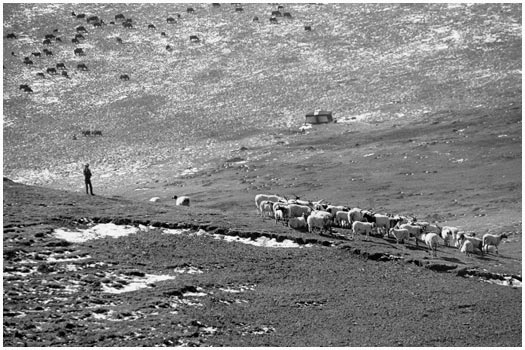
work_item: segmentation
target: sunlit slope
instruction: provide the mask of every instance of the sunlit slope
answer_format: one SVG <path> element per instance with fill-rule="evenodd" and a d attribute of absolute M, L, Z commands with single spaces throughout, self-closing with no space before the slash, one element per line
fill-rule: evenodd
<path fill-rule="evenodd" d="M 444 113 L 451 117 L 466 112 L 486 114 L 521 104 L 521 4 L 406 4 L 285 4 L 285 10 L 292 14 L 292 19 L 279 18 L 278 25 L 270 24 L 268 18 L 275 4 L 244 4 L 242 13 L 235 12 L 229 3 L 217 8 L 204 4 L 4 4 L 4 33 L 17 33 L 18 40 L 4 39 L 4 173 L 24 178 L 29 182 L 41 183 L 77 172 L 80 163 L 88 161 L 107 171 L 136 172 L 156 164 L 168 163 L 176 170 L 193 166 L 195 162 L 225 156 L 243 140 L 245 146 L 265 144 L 262 136 L 301 126 L 306 111 L 319 108 L 333 110 L 336 118 L 344 119 L 356 115 L 371 123 L 394 119 L 402 123 L 412 120 L 423 120 L 427 114 Z M 71 11 L 99 16 L 109 23 L 118 12 L 133 20 L 135 28 L 125 29 L 117 23 L 97 29 L 72 16 Z M 23 57 L 43 49 L 42 39 L 56 28 L 63 42 L 50 45 L 54 56 L 33 59 L 31 67 L 22 63 Z M 64 61 L 72 79 L 48 75 L 43 79 L 35 75 Z M 90 31 L 79 46 L 70 42 L 80 24 Z M 89 129 L 102 130 L 103 138 L 82 138 L 80 132 Z M 18 89 L 20 84 L 29 84 L 35 92 L 29 95 Z M 176 24 L 166 24 L 166 17 L 181 14 Z M 76 46 L 84 48 L 86 56 L 74 56 L 73 51 Z M 85 63 L 89 69 L 86 73 L 76 69 L 77 63 Z M 202 42 L 190 43 L 189 35 L 198 35 Z M 130 74 L 130 81 L 119 81 L 120 74 Z M 185 12 L 188 5 L 196 9 L 192 15 Z M 312 32 L 303 30 L 306 23 L 312 26 Z M 149 23 L 156 25 L 156 30 L 146 28 Z M 117 44 L 116 37 L 122 38 L 123 44 Z M 205 152 L 210 145 L 214 152 Z"/>

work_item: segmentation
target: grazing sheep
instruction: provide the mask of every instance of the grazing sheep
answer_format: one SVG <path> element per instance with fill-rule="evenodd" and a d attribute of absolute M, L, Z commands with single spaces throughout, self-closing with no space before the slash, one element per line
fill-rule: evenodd
<path fill-rule="evenodd" d="M 367 223 L 358 221 L 354 221 L 352 225 L 352 230 L 354 235 L 357 234 L 366 234 L 366 239 L 368 239 L 368 237 L 372 232 L 373 228 L 375 227 L 375 223 Z"/>
<path fill-rule="evenodd" d="M 352 223 L 356 221 L 362 221 L 363 219 L 363 210 L 362 210 L 359 208 L 353 208 L 348 211 L 348 219 L 349 223 Z"/>
<path fill-rule="evenodd" d="M 335 219 L 334 217 L 335 224 L 341 227 L 350 227 L 350 224 L 348 220 L 348 212 L 346 211 L 337 211 L 335 214 Z"/>
<path fill-rule="evenodd" d="M 445 242 L 446 247 L 450 245 L 450 239 L 452 239 L 452 241 L 457 242 L 458 235 L 459 231 L 457 227 L 445 226 L 443 226 L 442 229 L 441 235 Z M 448 243 L 447 241 L 445 241 L 445 237 L 449 237 Z"/>
<path fill-rule="evenodd" d="M 343 211 L 348 212 L 349 210 L 349 208 L 345 206 L 340 206 L 328 205 L 325 210 L 326 211 L 331 213 L 334 218 L 337 212 L 338 211 Z"/>
<path fill-rule="evenodd" d="M 446 246 L 450 246 L 450 241 L 452 240 L 457 242 L 458 228 L 455 227 L 443 226 L 441 230 L 441 238 L 443 239 L 445 247 Z"/>
<path fill-rule="evenodd" d="M 379 231 L 380 228 L 383 228 L 387 234 L 390 228 L 390 217 L 386 215 L 380 214 L 374 214 L 373 216 L 373 220 L 370 222 L 374 222 Z"/>
<path fill-rule="evenodd" d="M 441 235 L 442 229 L 439 225 L 435 224 L 428 224 L 423 226 L 424 231 L 428 233 L 436 233 L 439 235 Z M 420 224 L 421 226 L 421 223 Z"/>
<path fill-rule="evenodd" d="M 291 228 L 298 230 L 308 230 L 307 217 L 305 213 L 304 215 L 300 217 L 290 218 L 288 221 L 288 226 Z"/>
<path fill-rule="evenodd" d="M 179 206 L 190 206 L 190 198 L 186 196 L 180 196 L 174 195 L 173 198 L 174 199 L 176 200 L 176 205 Z"/>
<path fill-rule="evenodd" d="M 499 254 L 498 247 L 498 246 L 503 238 L 507 238 L 509 237 L 505 234 L 498 234 L 500 235 L 494 234 L 488 234 L 488 233 L 482 236 L 482 244 L 484 251 L 488 253 L 489 247 L 490 246 L 494 246 L 496 250 L 496 253 Z"/>
<path fill-rule="evenodd" d="M 287 214 L 289 218 L 296 217 L 300 217 L 304 214 L 309 215 L 312 213 L 312 209 L 308 206 L 295 204 L 288 204 L 287 206 L 288 210 Z"/>
<path fill-rule="evenodd" d="M 263 201 L 280 202 L 284 202 L 284 199 L 281 197 L 277 195 L 257 194 L 255 197 L 255 204 L 258 210 L 260 211 L 260 205 Z"/>
<path fill-rule="evenodd" d="M 426 244 L 428 248 L 429 252 L 432 256 L 437 257 L 438 238 L 438 234 L 434 233 L 428 233 L 421 235 Z"/>
<path fill-rule="evenodd" d="M 329 212 L 323 211 L 313 211 L 307 218 L 308 231 L 311 233 L 318 230 L 322 233 L 327 230 L 331 235 L 332 231 L 332 216 Z M 304 214 L 300 215 L 303 216 Z"/>
<path fill-rule="evenodd" d="M 474 249 L 472 242 L 468 240 L 465 240 L 462 245 L 460 251 L 465 254 L 467 255 L 465 256 L 470 256 Z"/>
<path fill-rule="evenodd" d="M 420 225 L 408 224 L 400 224 L 402 225 L 398 225 L 400 229 L 407 229 L 409 232 L 410 236 L 416 237 L 416 246 L 418 246 L 418 242 L 417 237 L 419 235 L 423 232 L 422 227 L 418 226 Z"/>
<path fill-rule="evenodd" d="M 483 256 L 483 242 L 480 238 L 472 236 L 468 236 L 464 233 L 460 233 L 459 235 L 458 242 L 458 246 L 461 250 L 462 245 L 465 240 L 470 240 L 468 241 L 472 242 L 473 247 L 473 251 L 478 250 L 480 251 Z"/>
<path fill-rule="evenodd" d="M 396 239 L 396 243 L 402 242 L 404 245 L 405 240 L 408 241 L 410 237 L 410 233 L 408 229 L 402 229 L 390 228 L 389 233 L 390 234 Z"/>
<path fill-rule="evenodd" d="M 261 217 L 263 217 L 268 216 L 273 218 L 274 217 L 274 213 L 273 208 L 274 202 L 266 200 L 267 201 L 263 201 L 260 203 L 260 207 Z"/>
<path fill-rule="evenodd" d="M 279 221 L 281 221 L 284 226 L 285 222 L 285 219 L 283 211 L 280 209 L 278 209 L 273 211 L 275 220 L 275 224 L 276 223 Z"/>

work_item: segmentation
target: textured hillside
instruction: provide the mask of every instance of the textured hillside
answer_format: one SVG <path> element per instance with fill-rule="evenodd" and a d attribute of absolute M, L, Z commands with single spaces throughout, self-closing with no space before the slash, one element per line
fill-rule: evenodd
<path fill-rule="evenodd" d="M 368 4 L 286 4 L 285 10 L 292 14 L 292 19 L 279 18 L 279 24 L 270 24 L 268 18 L 275 4 L 243 4 L 244 13 L 235 12 L 232 5 L 224 4 L 218 9 L 206 4 L 4 4 L 4 33 L 16 33 L 18 40 L 4 39 L 4 173 L 17 180 L 69 189 L 77 189 L 82 162 L 90 162 L 97 171 L 97 182 L 108 186 L 117 185 L 123 176 L 139 175 L 145 171 L 164 171 L 175 176 L 185 170 L 206 168 L 215 160 L 229 158 L 231 150 L 272 144 L 279 135 L 292 136 L 302 123 L 306 111 L 319 108 L 332 110 L 340 121 L 353 117 L 374 124 L 396 118 L 401 125 L 437 113 L 485 113 L 521 103 L 521 4 L 426 5 Z M 71 11 L 99 16 L 107 23 L 120 13 L 133 20 L 135 28 L 125 29 L 118 24 L 95 28 L 72 16 Z M 22 63 L 23 57 L 43 49 L 42 39 L 56 28 L 63 42 L 51 44 L 52 56 L 32 59 L 34 64 L 28 67 Z M 64 61 L 72 79 L 48 75 L 43 79 L 35 75 Z M 85 25 L 89 32 L 79 46 L 70 42 L 78 25 Z M 90 128 L 102 130 L 103 138 L 84 138 L 79 133 Z M 19 84 L 29 84 L 35 93 L 28 94 L 18 89 Z M 166 17 L 181 14 L 176 24 L 166 24 Z M 202 43 L 191 43 L 188 36 L 195 34 L 202 38 Z M 87 53 L 82 57 L 72 54 L 76 45 Z M 76 70 L 79 61 L 90 68 L 85 72 Z M 131 75 L 130 81 L 122 81 L 117 78 L 123 73 Z M 196 9 L 192 15 L 185 12 L 188 5 Z M 305 24 L 313 25 L 311 33 L 303 29 Z M 253 16 L 259 16 L 260 23 L 252 22 Z M 164 48 L 168 44 L 174 48 L 171 53 Z M 116 37 L 122 38 L 123 44 L 116 44 Z M 151 22 L 157 29 L 146 29 Z"/>

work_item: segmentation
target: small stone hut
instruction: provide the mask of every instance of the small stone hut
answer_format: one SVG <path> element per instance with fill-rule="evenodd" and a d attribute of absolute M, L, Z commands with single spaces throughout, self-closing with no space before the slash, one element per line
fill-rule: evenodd
<path fill-rule="evenodd" d="M 317 111 L 311 112 L 306 114 L 306 123 L 312 124 L 316 124 L 327 123 L 333 122 L 332 111 L 324 111 L 320 110 L 322 111 Z"/>

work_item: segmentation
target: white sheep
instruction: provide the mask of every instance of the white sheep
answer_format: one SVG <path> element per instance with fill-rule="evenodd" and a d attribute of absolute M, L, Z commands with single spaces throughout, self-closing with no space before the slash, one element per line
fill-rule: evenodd
<path fill-rule="evenodd" d="M 498 246 L 503 238 L 507 238 L 509 237 L 505 234 L 490 234 L 488 233 L 482 236 L 482 246 L 484 250 L 484 251 L 488 253 L 489 247 L 490 246 L 494 246 L 497 254 L 499 254 L 498 247 Z"/>
<path fill-rule="evenodd" d="M 408 241 L 410 237 L 410 233 L 408 229 L 400 229 L 392 228 L 389 230 L 389 234 L 393 235 L 396 240 L 396 243 L 402 242 L 403 243 L 406 241 L 404 240 Z"/>
<path fill-rule="evenodd" d="M 454 227 L 447 226 L 443 226 L 441 230 L 441 238 L 443 239 L 445 247 L 446 246 L 450 246 L 450 240 L 456 241 L 457 243 L 458 228 Z"/>
<path fill-rule="evenodd" d="M 281 221 L 284 225 L 286 221 L 282 210 L 280 209 L 274 210 L 274 214 L 275 222 L 276 224 L 279 221 Z"/>
<path fill-rule="evenodd" d="M 332 217 L 330 213 L 325 211 L 313 211 L 307 218 L 308 231 L 311 233 L 318 230 L 322 233 L 324 231 L 328 231 L 331 235 L 332 231 Z"/>
<path fill-rule="evenodd" d="M 180 196 L 174 195 L 173 198 L 174 199 L 176 200 L 176 205 L 181 206 L 190 206 L 190 198 L 186 196 Z"/>
<path fill-rule="evenodd" d="M 348 212 L 346 211 L 337 211 L 334 219 L 335 223 L 341 227 L 349 227 L 350 225 L 349 221 L 348 220 Z"/>
<path fill-rule="evenodd" d="M 416 235 L 416 246 L 418 241 L 418 240 L 423 241 L 427 247 L 429 252 L 432 256 L 437 257 L 437 253 L 438 241 L 439 237 L 438 234 L 434 233 L 421 233 L 418 235 Z"/>
<path fill-rule="evenodd" d="M 358 221 L 354 221 L 352 225 L 352 230 L 354 235 L 357 234 L 366 234 L 366 238 L 368 241 L 368 237 L 372 232 L 373 228 L 375 227 L 375 223 L 367 223 Z"/>
<path fill-rule="evenodd" d="M 411 237 L 415 237 L 416 238 L 415 242 L 417 247 L 418 245 L 418 240 L 417 238 L 423 231 L 421 226 L 413 224 L 402 224 L 397 227 L 401 229 L 406 229 L 408 230 Z"/>
<path fill-rule="evenodd" d="M 472 242 L 468 240 L 464 240 L 463 244 L 460 249 L 460 251 L 468 256 L 470 256 L 474 249 Z"/>
<path fill-rule="evenodd" d="M 258 210 L 260 210 L 260 206 L 261 202 L 267 200 L 265 201 L 280 202 L 285 202 L 285 200 L 281 197 L 277 195 L 257 194 L 255 197 L 255 204 Z"/>
<path fill-rule="evenodd" d="M 429 250 L 434 257 L 437 257 L 438 239 L 438 234 L 434 233 L 427 233 L 425 234 L 424 235 L 424 240 Z"/>
<path fill-rule="evenodd" d="M 359 208 L 353 208 L 348 211 L 348 222 L 351 223 L 355 222 L 356 221 L 362 221 L 363 219 L 363 211 Z"/>
<path fill-rule="evenodd" d="M 274 217 L 273 208 L 274 202 L 266 200 L 265 200 L 260 203 L 260 207 L 261 217 L 263 217 L 268 216 L 273 218 Z"/>
<path fill-rule="evenodd" d="M 460 233 L 458 239 L 459 248 L 461 249 L 462 245 L 463 245 L 465 240 L 470 240 L 468 241 L 472 242 L 473 247 L 473 251 L 478 250 L 480 251 L 483 256 L 483 242 L 480 238 L 472 236 L 468 236 L 464 233 Z"/>
<path fill-rule="evenodd" d="M 380 229 L 384 229 L 385 231 L 383 232 L 387 233 L 389 232 L 390 226 L 390 218 L 388 215 L 378 214 L 374 214 L 373 217 L 373 219 L 375 223 L 378 230 Z"/>
<path fill-rule="evenodd" d="M 307 219 L 306 215 L 302 215 L 304 216 L 291 218 L 288 221 L 288 226 L 291 228 L 298 230 L 304 230 L 308 228 Z"/>
<path fill-rule="evenodd" d="M 296 217 L 300 217 L 304 214 L 309 215 L 312 213 L 312 209 L 310 207 L 296 204 L 288 204 L 287 206 L 288 210 L 287 214 L 288 218 Z"/>

